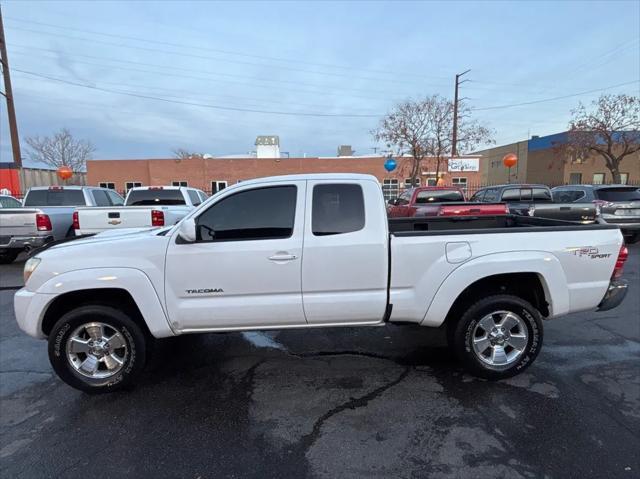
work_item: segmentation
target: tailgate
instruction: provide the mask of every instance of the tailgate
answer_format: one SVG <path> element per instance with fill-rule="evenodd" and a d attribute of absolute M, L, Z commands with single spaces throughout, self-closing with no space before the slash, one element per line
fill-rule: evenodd
<path fill-rule="evenodd" d="M 91 232 L 102 231 L 111 229 L 130 228 L 151 227 L 151 211 L 155 208 L 147 207 L 89 207 L 85 208 L 77 208 L 79 227 L 82 232 Z"/>
<path fill-rule="evenodd" d="M 38 234 L 36 223 L 36 214 L 42 212 L 37 209 L 29 209 L 18 208 L 14 209 L 0 209 L 0 244 L 7 244 L 11 236 L 26 236 Z"/>

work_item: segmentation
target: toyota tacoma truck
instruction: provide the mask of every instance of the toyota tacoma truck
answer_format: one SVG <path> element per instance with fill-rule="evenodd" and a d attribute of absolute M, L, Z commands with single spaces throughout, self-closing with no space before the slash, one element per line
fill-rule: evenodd
<path fill-rule="evenodd" d="M 582 225 L 515 215 L 387 219 L 382 189 L 374 176 L 349 174 L 323 174 L 274 177 L 245 181 L 217 193 L 172 227 L 138 232 L 78 239 L 47 247 L 24 264 L 25 285 L 13 297 L 17 322 L 28 335 L 48 340 L 48 352 L 53 369 L 67 384 L 87 392 L 107 392 L 131 385 L 142 372 L 153 339 L 191 333 L 346 326 L 381 326 L 388 322 L 446 328 L 451 346 L 468 372 L 487 379 L 507 378 L 523 371 L 533 363 L 543 343 L 543 321 L 573 312 L 611 309 L 623 301 L 628 285 L 620 278 L 627 253 L 619 228 L 612 225 Z"/>
<path fill-rule="evenodd" d="M 188 187 L 148 186 L 132 188 L 127 194 L 124 204 L 98 208 L 77 208 L 73 214 L 73 226 L 76 236 L 90 235 L 113 229 L 131 228 L 158 227 L 175 224 L 206 199 L 206 195 L 202 191 Z"/>

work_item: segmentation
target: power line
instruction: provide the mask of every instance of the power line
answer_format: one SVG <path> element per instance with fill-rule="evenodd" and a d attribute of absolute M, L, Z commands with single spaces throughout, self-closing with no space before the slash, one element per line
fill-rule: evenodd
<path fill-rule="evenodd" d="M 307 70 L 298 68 L 245 61 L 209 56 L 195 54 L 191 53 L 171 51 L 155 48 L 151 48 L 127 44 L 122 44 L 89 38 L 73 36 L 60 33 L 48 32 L 19 27 L 6 27 L 9 29 L 23 31 L 43 35 L 67 38 L 81 42 L 92 42 L 116 47 L 133 49 L 192 58 L 217 61 L 237 64 L 263 67 L 269 67 L 278 70 L 284 70 L 302 73 L 328 76 L 342 78 L 373 81 L 382 81 L 394 83 L 417 84 L 414 82 L 408 82 L 400 80 L 383 79 L 378 77 L 366 77 L 345 73 L 325 72 L 313 70 Z"/>
<path fill-rule="evenodd" d="M 572 94 L 537 100 L 525 102 L 503 105 L 490 107 L 470 108 L 474 111 L 483 111 L 503 109 L 515 107 L 535 104 L 553 101 L 579 96 L 586 94 L 598 92 L 607 90 L 640 82 L 640 80 L 635 80 L 606 87 L 584 91 Z"/>
<path fill-rule="evenodd" d="M 314 62 L 310 62 L 302 60 L 279 57 L 274 57 L 258 54 L 252 54 L 243 52 L 219 49 L 189 44 L 184 44 L 154 40 L 144 38 L 76 28 L 29 20 L 8 17 L 5 19 L 18 22 L 37 25 L 77 32 L 130 40 L 179 48 L 193 49 L 231 55 L 267 60 L 301 64 L 306 65 L 357 71 L 391 75 L 395 74 L 396 69 L 390 70 L 367 69 L 359 67 Z M 410 76 L 421 80 L 427 78 L 446 80 L 448 77 L 440 76 L 404 75 L 403 76 Z"/>
<path fill-rule="evenodd" d="M 178 68 L 179 71 L 200 73 L 206 75 L 226 77 L 251 80 L 299 85 L 321 88 L 326 88 L 321 85 L 285 80 L 253 77 L 249 77 L 242 75 L 184 68 Z M 109 58 L 80 54 L 74 54 L 73 57 L 80 57 L 105 61 L 128 64 L 146 66 L 157 68 L 169 69 L 169 66 L 134 61 Z M 74 62 L 78 63 L 98 66 L 108 68 L 115 68 L 130 71 L 157 74 L 161 72 L 154 71 L 101 64 L 78 60 L 74 58 Z M 380 90 L 370 90 L 353 88 L 335 87 L 330 87 L 338 90 L 370 93 L 377 94 L 384 94 L 387 92 Z M 243 84 L 265 88 L 271 87 L 268 85 L 256 85 L 255 83 L 216 79 L 214 77 L 213 81 L 228 83 L 236 84 Z M 12 43 L 11 46 L 14 47 L 39 50 L 54 53 L 60 54 L 61 52 L 55 50 L 29 46 L 17 45 Z M 183 74 L 162 72 L 164 75 L 201 80 L 206 78 Z M 320 93 L 325 94 L 328 90 L 296 90 L 305 93 Z M 379 99 L 379 97 L 361 96 L 362 98 L 371 99 Z M 48 56 L 40 56 L 40 58 L 45 58 L 53 60 L 58 59 Z M 30 58 L 35 55 L 29 54 Z M 289 91 L 297 91 L 290 89 L 289 87 Z"/>
<path fill-rule="evenodd" d="M 43 78 L 48 80 L 76 86 L 104 92 L 164 102 L 222 110 L 231 111 L 255 113 L 291 116 L 326 117 L 359 118 L 377 118 L 381 115 L 371 114 L 328 113 L 310 112 L 295 112 L 281 111 L 263 110 L 233 107 L 177 100 L 153 96 L 115 90 L 103 88 L 58 78 L 34 72 L 14 68 L 14 71 L 33 76 Z"/>

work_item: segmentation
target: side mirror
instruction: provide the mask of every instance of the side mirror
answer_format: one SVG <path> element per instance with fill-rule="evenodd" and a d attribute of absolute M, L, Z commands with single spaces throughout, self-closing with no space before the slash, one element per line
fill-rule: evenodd
<path fill-rule="evenodd" d="M 178 234 L 181 239 L 188 243 L 194 243 L 196 240 L 196 221 L 192 218 L 188 218 L 180 223 L 179 228 Z"/>
<path fill-rule="evenodd" d="M 397 203 L 397 198 L 392 198 L 388 200 L 388 204 L 391 206 L 395 206 Z"/>

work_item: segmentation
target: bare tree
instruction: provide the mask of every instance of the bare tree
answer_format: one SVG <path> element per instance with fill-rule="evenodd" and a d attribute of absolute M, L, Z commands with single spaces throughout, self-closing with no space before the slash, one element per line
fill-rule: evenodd
<path fill-rule="evenodd" d="M 419 174 L 422 161 L 428 157 L 434 158 L 436 162 L 436 179 L 438 178 L 442 167 L 442 162 L 451 155 L 452 147 L 454 105 L 451 101 L 438 95 L 433 95 L 417 101 L 408 100 L 397 105 L 382 119 L 378 128 L 372 132 L 375 140 L 384 142 L 391 148 L 395 148 L 398 155 L 407 154 L 411 155 L 411 172 L 410 177 L 413 184 Z M 469 151 L 481 144 L 492 142 L 492 131 L 478 122 L 470 119 L 472 109 L 460 103 L 458 111 L 458 141 L 457 150 L 462 151 Z"/>
<path fill-rule="evenodd" d="M 617 95 L 603 95 L 593 101 L 589 110 L 581 103 L 572 112 L 566 144 L 561 145 L 560 149 L 571 159 L 587 157 L 592 154 L 600 155 L 605 161 L 606 167 L 610 170 L 614 183 L 621 183 L 620 165 L 624 158 L 635 153 L 640 150 L 640 98 L 624 94 Z"/>
<path fill-rule="evenodd" d="M 196 157 L 200 157 L 203 155 L 200 153 L 193 152 L 183 148 L 175 148 L 171 150 L 175 158 L 182 159 L 188 159 Z"/>
<path fill-rule="evenodd" d="M 62 166 L 68 166 L 75 172 L 84 170 L 87 161 L 91 156 L 95 149 L 90 141 L 84 140 L 74 139 L 71 133 L 68 129 L 64 128 L 50 137 L 27 137 L 25 140 L 30 149 L 27 154 L 29 159 L 58 168 Z"/>

